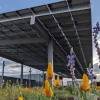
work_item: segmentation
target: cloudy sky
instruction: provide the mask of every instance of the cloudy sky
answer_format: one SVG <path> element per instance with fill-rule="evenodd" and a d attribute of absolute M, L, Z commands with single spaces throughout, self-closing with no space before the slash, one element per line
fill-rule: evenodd
<path fill-rule="evenodd" d="M 100 0 L 91 0 L 92 14 L 92 27 L 94 27 L 96 23 L 96 22 L 100 22 L 100 14 L 99 10 L 100 4 Z M 98 76 L 97 79 L 98 80 L 100 80 L 100 70 L 98 66 L 98 61 L 99 63 L 98 58 L 98 56 L 93 42 L 93 59 L 94 69 L 94 73 Z M 100 46 L 100 33 L 98 36 L 98 42 Z"/>
<path fill-rule="evenodd" d="M 61 0 L 0 0 L 0 13 L 8 12 L 11 11 L 15 10 L 22 9 L 26 8 L 40 5 L 44 4 L 53 3 L 51 2 L 63 1 Z M 20 64 L 10 61 L 9 62 L 6 58 L 5 60 L 6 62 L 5 71 L 5 75 L 16 75 L 20 74 Z M 100 0 L 91 0 L 92 14 L 92 27 L 95 26 L 96 22 L 100 21 L 100 14 L 97 12 L 100 12 L 98 8 L 100 7 Z M 96 50 L 93 44 L 93 62 L 94 64 L 98 63 L 98 57 L 96 53 Z M 99 74 L 100 70 L 99 70 L 98 66 L 94 66 L 94 70 L 96 74 Z M 25 66 L 24 67 L 24 74 L 29 73 L 29 67 Z M 3 58 L 0 58 L 0 75 L 2 71 L 2 64 Z M 34 73 L 38 73 L 40 71 L 32 69 L 33 74 Z M 98 41 L 100 44 L 100 40 L 98 36 Z"/>

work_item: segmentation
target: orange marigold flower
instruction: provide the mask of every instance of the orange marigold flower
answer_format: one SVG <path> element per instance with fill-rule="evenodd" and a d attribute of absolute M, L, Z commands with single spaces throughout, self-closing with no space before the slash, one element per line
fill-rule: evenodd
<path fill-rule="evenodd" d="M 31 92 L 31 89 L 30 88 L 26 88 L 26 92 Z"/>
<path fill-rule="evenodd" d="M 46 97 L 52 97 L 53 96 L 53 92 L 47 79 L 45 82 L 45 87 L 43 92 Z"/>
<path fill-rule="evenodd" d="M 57 76 L 57 80 L 56 85 L 59 86 L 60 84 L 60 80 L 59 76 Z"/>
<path fill-rule="evenodd" d="M 46 76 L 48 79 L 52 79 L 54 76 L 54 74 L 51 62 L 49 62 L 48 65 Z"/>
<path fill-rule="evenodd" d="M 91 88 L 86 91 L 88 92 L 92 91 L 91 90 Z"/>
<path fill-rule="evenodd" d="M 55 87 L 60 85 L 60 81 L 59 76 L 57 76 L 57 80 L 54 80 L 53 86 Z"/>
<path fill-rule="evenodd" d="M 83 79 L 81 85 L 81 89 L 86 92 L 90 90 L 90 87 L 88 78 L 86 74 L 83 74 Z"/>
<path fill-rule="evenodd" d="M 97 91 L 99 88 L 100 90 L 100 86 L 96 86 Z"/>
<path fill-rule="evenodd" d="M 54 80 L 53 85 L 55 87 L 58 85 L 56 84 L 57 82 L 57 80 Z"/>

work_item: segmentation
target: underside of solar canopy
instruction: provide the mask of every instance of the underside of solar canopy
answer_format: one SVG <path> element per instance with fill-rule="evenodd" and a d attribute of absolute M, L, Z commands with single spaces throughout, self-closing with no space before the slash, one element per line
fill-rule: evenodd
<path fill-rule="evenodd" d="M 77 78 L 81 78 L 82 73 L 86 73 L 86 69 L 90 62 L 92 65 L 92 36 L 91 17 L 91 13 L 90 0 L 67 0 L 70 2 L 64 1 L 58 2 L 50 4 L 25 9 L 21 10 L 14 11 L 1 14 L 0 15 L 0 56 L 14 61 L 20 63 L 27 65 L 40 70 L 46 70 L 48 61 L 48 44 L 50 40 L 53 40 L 53 49 L 54 55 L 53 59 L 54 63 L 54 69 L 55 73 L 61 74 L 63 75 L 67 75 L 67 77 L 71 77 L 70 72 L 66 67 L 67 61 L 68 63 L 66 56 L 71 53 L 70 52 L 71 47 L 73 47 L 74 52 L 76 56 L 76 61 L 75 65 L 76 69 L 76 76 Z"/>

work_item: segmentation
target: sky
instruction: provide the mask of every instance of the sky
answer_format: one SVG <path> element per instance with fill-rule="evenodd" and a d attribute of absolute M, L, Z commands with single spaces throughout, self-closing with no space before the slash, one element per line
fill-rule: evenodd
<path fill-rule="evenodd" d="M 96 22 L 100 22 L 100 15 L 98 7 L 99 8 L 100 7 L 99 3 L 100 5 L 100 0 L 91 0 L 92 14 L 92 27 L 94 27 L 96 23 Z M 94 46 L 94 42 L 93 44 L 93 62 L 94 64 L 98 63 L 98 58 L 96 50 Z M 100 36 L 100 33 L 98 36 L 98 42 L 100 45 L 100 38 L 99 40 Z"/>
<path fill-rule="evenodd" d="M 17 10 L 26 8 L 31 7 L 37 6 L 41 5 L 55 2 L 60 1 L 64 1 L 62 0 L 0 0 L 0 11 L 1 13 L 6 12 Z"/>
<path fill-rule="evenodd" d="M 1 13 L 17 10 L 27 8 L 41 5 L 50 3 L 60 1 L 64 1 L 62 0 L 0 0 L 0 13 Z M 91 0 L 92 16 L 92 27 L 94 27 L 96 23 L 97 22 L 99 21 L 100 23 L 100 15 L 99 11 L 100 13 L 99 9 L 100 5 L 100 0 Z M 6 62 L 5 71 L 5 75 L 12 75 L 12 74 L 16 76 L 17 75 L 20 73 L 20 64 L 10 61 L 9 62 L 6 58 L 5 60 Z M 94 48 L 94 43 L 93 45 L 93 62 L 94 64 L 98 63 L 98 58 L 95 47 Z M 25 66 L 24 67 L 24 73 L 29 73 L 29 67 Z M 0 64 L 0 73 L 1 75 L 2 67 L 2 62 L 3 58 L 0 58 L 1 63 Z M 40 72 L 40 71 L 32 69 L 33 74 L 34 73 L 36 73 Z M 96 67 L 94 67 L 95 72 L 96 71 L 99 70 L 98 66 Z M 98 41 L 100 44 L 100 36 L 99 34 Z M 96 73 L 99 74 L 99 73 L 100 72 Z"/>

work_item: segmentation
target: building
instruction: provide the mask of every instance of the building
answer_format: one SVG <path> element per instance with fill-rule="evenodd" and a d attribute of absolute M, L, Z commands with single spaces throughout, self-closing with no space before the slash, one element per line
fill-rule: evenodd
<path fill-rule="evenodd" d="M 46 74 L 41 73 L 39 74 L 31 74 L 31 81 L 32 80 L 36 82 L 31 86 L 43 86 L 44 82 L 46 79 Z M 23 74 L 23 79 L 25 79 L 30 80 L 30 75 L 28 74 L 24 75 Z M 62 84 L 62 78 L 63 77 L 59 76 L 61 81 L 61 86 Z M 54 80 L 55 78 L 56 80 L 57 76 L 56 74 Z M 31 84 L 32 84 L 32 83 L 31 82 Z"/>
<path fill-rule="evenodd" d="M 8 81 L 9 82 L 12 84 L 20 84 L 20 78 L 12 77 L 4 76 L 3 78 L 3 82 L 5 85 Z M 29 80 L 27 79 L 23 79 L 23 86 L 25 87 L 29 87 Z M 35 86 L 36 82 L 35 80 L 31 80 L 31 85 L 32 87 Z M 0 87 L 1 85 L 2 75 L 1 77 L 0 75 Z"/>
<path fill-rule="evenodd" d="M 72 85 L 72 79 L 70 78 L 63 78 L 63 86 Z M 82 79 L 77 79 L 77 82 L 80 84 L 82 81 Z"/>
<path fill-rule="evenodd" d="M 38 86 L 42 86 L 44 81 L 44 77 L 43 74 L 32 74 L 31 76 L 31 80 L 32 80 L 36 83 L 31 83 L 32 86 Z M 23 79 L 30 80 L 30 75 L 28 74 L 24 75 L 23 74 Z M 33 84 L 34 85 L 32 85 L 32 84 Z"/>

